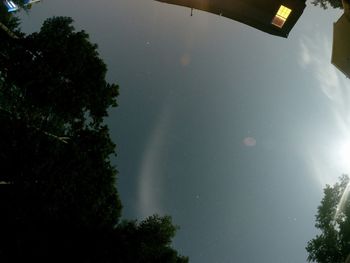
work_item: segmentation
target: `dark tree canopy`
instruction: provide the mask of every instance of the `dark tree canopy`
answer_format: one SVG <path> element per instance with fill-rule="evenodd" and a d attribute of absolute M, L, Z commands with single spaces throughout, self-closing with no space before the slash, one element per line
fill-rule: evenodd
<path fill-rule="evenodd" d="M 311 3 L 316 6 L 319 6 L 323 8 L 323 9 L 327 9 L 328 7 L 337 8 L 343 9 L 342 0 L 313 0 Z"/>
<path fill-rule="evenodd" d="M 73 187 L 76 195 L 72 195 L 72 200 L 63 200 L 67 202 L 78 202 L 77 207 L 88 213 L 93 213 L 94 209 L 80 205 L 84 203 L 96 206 L 108 189 L 109 195 L 116 196 L 113 221 L 117 222 L 121 206 L 115 189 L 111 188 L 115 180 L 116 172 L 110 163 L 110 155 L 114 153 L 114 145 L 109 136 L 108 128 L 103 124 L 103 117 L 107 116 L 108 107 L 116 106 L 116 97 L 118 93 L 118 87 L 114 84 L 108 84 L 105 80 L 106 66 L 98 55 L 96 45 L 90 44 L 87 33 L 74 31 L 71 18 L 58 17 L 47 20 L 39 32 L 16 40 L 8 38 L 7 45 L 1 51 L 3 58 L 0 62 L 1 73 L 4 81 L 0 88 L 0 107 L 3 117 L 3 121 L 15 127 L 1 130 L 5 139 L 1 141 L 1 150 L 7 150 L 0 162 L 4 162 L 2 167 L 8 167 L 7 172 L 0 175 L 0 180 L 10 182 L 16 185 L 25 183 L 37 188 L 41 186 L 47 189 L 42 191 L 55 197 L 57 191 L 73 192 L 67 187 Z M 89 195 L 84 198 L 84 193 L 79 192 L 79 188 L 90 191 Z M 51 200 L 48 196 L 45 200 Z"/>
<path fill-rule="evenodd" d="M 177 228 L 173 225 L 169 216 L 161 217 L 154 215 L 139 223 L 136 221 L 123 221 L 116 229 L 116 234 L 119 243 L 117 252 L 122 263 L 123 262 L 169 262 L 184 263 L 188 262 L 188 258 L 179 255 L 171 246 L 171 240 L 175 235 Z"/>
<path fill-rule="evenodd" d="M 31 118 L 36 115 L 45 123 L 54 123 L 60 126 L 65 123 L 66 133 L 71 132 L 67 127 L 72 127 L 71 131 L 88 124 L 96 126 L 101 125 L 109 107 L 116 106 L 117 86 L 106 82 L 105 77 L 107 69 L 103 61 L 99 58 L 96 45 L 90 43 L 87 34 L 83 31 L 75 32 L 73 27 L 71 18 L 58 17 L 46 20 L 39 33 L 34 33 L 21 39 L 14 48 L 12 43 L 8 56 L 12 60 L 5 65 L 7 72 L 7 86 L 16 87 L 17 107 L 16 111 L 21 110 L 26 111 L 30 107 Z M 21 65 L 11 63 L 15 61 L 21 61 Z"/>
<path fill-rule="evenodd" d="M 333 186 L 327 185 L 324 190 L 324 196 L 318 209 L 315 226 L 320 230 L 320 233 L 313 239 L 309 241 L 306 249 L 308 253 L 308 262 L 327 263 L 344 263 L 350 252 L 350 213 L 349 184 L 349 177 L 344 175 L 340 179 L 340 181 Z"/>
<path fill-rule="evenodd" d="M 120 221 L 122 207 L 116 187 L 117 171 L 111 163 L 111 156 L 115 155 L 115 146 L 110 137 L 109 130 L 103 120 L 108 114 L 108 108 L 117 106 L 118 85 L 105 82 L 107 67 L 99 56 L 96 45 L 90 42 L 88 34 L 83 31 L 76 31 L 72 24 L 73 19 L 65 17 L 56 17 L 46 20 L 39 32 L 27 36 L 17 29 L 17 22 L 9 16 L 2 20 L 12 32 L 16 33 L 18 39 L 0 29 L 0 129 L 0 262 L 69 262 L 73 260 L 79 262 L 188 262 L 187 258 L 181 256 L 170 246 L 176 230 L 169 217 L 153 216 L 139 223 L 135 221 Z"/>

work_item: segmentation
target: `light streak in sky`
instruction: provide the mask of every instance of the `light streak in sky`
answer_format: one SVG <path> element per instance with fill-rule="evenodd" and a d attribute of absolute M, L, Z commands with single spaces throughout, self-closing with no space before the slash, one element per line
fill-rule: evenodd
<path fill-rule="evenodd" d="M 345 206 L 347 200 L 348 201 L 349 201 L 350 187 L 350 182 L 349 182 L 346 187 L 339 202 L 337 206 L 335 217 L 335 219 L 338 218 L 338 217 L 343 210 Z"/>
<path fill-rule="evenodd" d="M 164 161 L 164 152 L 166 140 L 166 134 L 169 129 L 170 118 L 169 107 L 165 106 L 159 115 L 152 132 L 147 142 L 141 161 L 138 184 L 139 191 L 138 192 L 138 209 L 140 214 L 144 217 L 150 216 L 155 213 L 163 214 L 161 201 L 162 197 L 163 181 L 163 173 L 162 164 Z"/>

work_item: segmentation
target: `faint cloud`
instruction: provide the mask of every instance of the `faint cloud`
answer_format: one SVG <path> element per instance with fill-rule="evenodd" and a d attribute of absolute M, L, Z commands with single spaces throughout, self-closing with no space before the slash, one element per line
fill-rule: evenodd
<path fill-rule="evenodd" d="M 350 94 L 349 92 L 350 86 L 348 81 L 331 63 L 332 42 L 326 36 L 319 33 L 310 36 L 303 36 L 300 40 L 300 50 L 299 63 L 304 69 L 308 69 L 313 77 L 318 83 L 319 89 L 328 101 L 329 109 L 333 116 L 334 126 L 333 126 L 335 133 L 327 135 L 326 138 L 315 141 L 322 141 L 322 145 L 311 144 L 306 150 L 307 160 L 309 166 L 312 170 L 313 175 L 323 188 L 326 183 L 333 183 L 343 173 L 350 172 L 350 156 L 346 156 L 346 152 L 342 150 L 344 144 L 350 143 L 350 112 L 349 108 Z"/>
<path fill-rule="evenodd" d="M 252 147 L 256 146 L 256 139 L 252 137 L 245 137 L 243 140 L 243 144 L 248 147 Z"/>
<path fill-rule="evenodd" d="M 323 35 L 317 34 L 312 38 L 307 36 L 303 36 L 300 41 L 300 55 L 299 62 L 301 66 L 305 68 L 310 67 L 314 76 L 318 81 L 322 91 L 329 99 L 339 101 L 343 101 L 342 83 L 336 68 L 331 64 L 331 43 L 327 37 Z"/>
<path fill-rule="evenodd" d="M 311 56 L 309 48 L 307 47 L 304 41 L 301 41 L 300 45 L 301 51 L 300 60 L 300 64 L 304 67 L 309 64 L 310 64 L 311 60 Z"/>

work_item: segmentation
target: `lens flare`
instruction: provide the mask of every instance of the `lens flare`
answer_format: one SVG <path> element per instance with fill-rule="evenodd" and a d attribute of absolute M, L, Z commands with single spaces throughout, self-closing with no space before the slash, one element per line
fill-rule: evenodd
<path fill-rule="evenodd" d="M 252 137 L 245 137 L 243 140 L 243 144 L 248 147 L 252 147 L 256 146 L 256 139 Z"/>
<path fill-rule="evenodd" d="M 335 219 L 337 219 L 344 209 L 345 205 L 348 200 L 350 192 L 350 182 L 349 182 L 343 192 L 340 200 L 337 206 L 335 217 Z"/>

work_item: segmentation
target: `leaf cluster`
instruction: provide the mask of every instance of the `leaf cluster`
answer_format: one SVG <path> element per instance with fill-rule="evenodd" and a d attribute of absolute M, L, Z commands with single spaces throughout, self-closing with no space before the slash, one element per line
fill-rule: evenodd
<path fill-rule="evenodd" d="M 343 9 L 342 0 L 313 0 L 311 3 L 315 6 L 319 6 L 324 9 L 327 9 L 329 7 Z"/>
<path fill-rule="evenodd" d="M 308 242 L 306 249 L 308 253 L 308 262 L 329 263 L 344 263 L 350 252 L 350 210 L 349 189 L 349 176 L 344 175 L 339 179 L 341 181 L 332 186 L 327 185 L 324 190 L 324 196 L 318 209 L 315 227 L 320 230 L 320 234 Z"/>

